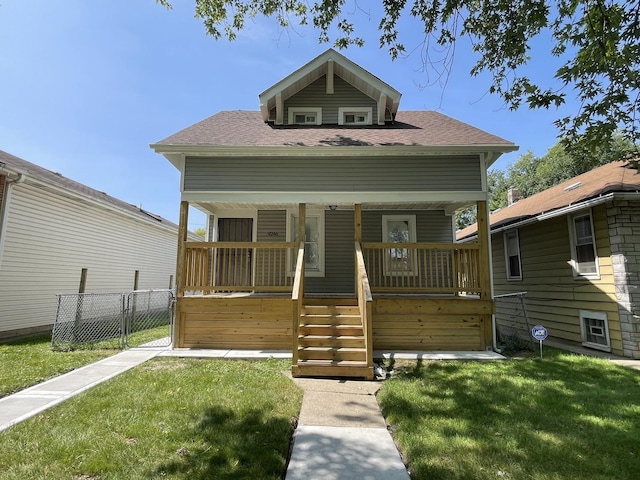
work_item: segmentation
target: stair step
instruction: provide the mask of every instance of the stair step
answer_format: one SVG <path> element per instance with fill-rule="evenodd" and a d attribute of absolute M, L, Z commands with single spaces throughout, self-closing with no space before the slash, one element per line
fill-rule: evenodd
<path fill-rule="evenodd" d="M 359 317 L 360 314 L 358 306 L 328 305 L 310 305 L 306 304 L 308 305 L 304 305 L 302 309 L 304 314 L 315 315 L 354 315 Z"/>
<path fill-rule="evenodd" d="M 312 377 L 357 377 L 369 380 L 373 379 L 374 375 L 372 366 L 367 366 L 366 362 L 355 361 L 305 360 L 299 360 L 297 365 L 292 366 L 292 375 L 295 377 L 301 377 L 305 376 Z"/>
<path fill-rule="evenodd" d="M 309 360 L 313 359 L 318 360 L 341 360 L 364 361 L 366 360 L 366 348 L 344 347 L 327 347 L 305 346 L 300 346 L 298 349 L 298 358 L 304 360 Z"/>
<path fill-rule="evenodd" d="M 299 335 L 306 336 L 306 335 L 317 336 L 363 336 L 363 328 L 359 325 L 331 325 L 303 324 L 299 326 L 298 331 Z"/>
<path fill-rule="evenodd" d="M 331 347 L 351 347 L 364 348 L 365 344 L 365 340 L 363 335 L 299 335 L 298 340 L 298 346 Z"/>
<path fill-rule="evenodd" d="M 361 319 L 359 315 L 339 314 L 315 314 L 303 313 L 300 318 L 300 322 L 306 324 L 315 324 L 336 325 L 340 324 L 351 325 L 361 325 Z"/>

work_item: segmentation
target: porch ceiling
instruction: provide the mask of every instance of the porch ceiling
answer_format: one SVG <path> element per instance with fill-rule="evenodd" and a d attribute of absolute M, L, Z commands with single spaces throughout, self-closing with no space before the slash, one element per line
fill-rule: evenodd
<path fill-rule="evenodd" d="M 468 207 L 475 204 L 475 202 L 416 202 L 408 203 L 404 202 L 388 203 L 361 203 L 362 210 L 443 210 L 450 214 L 459 209 Z M 277 203 L 259 204 L 255 203 L 221 202 L 210 203 L 208 202 L 192 202 L 193 206 L 208 214 L 214 214 L 222 210 L 279 210 L 296 209 L 299 204 L 291 203 Z M 328 204 L 321 204 L 307 203 L 307 209 L 319 209 L 332 210 Z M 336 210 L 341 210 L 354 211 L 354 204 L 336 203 Z"/>

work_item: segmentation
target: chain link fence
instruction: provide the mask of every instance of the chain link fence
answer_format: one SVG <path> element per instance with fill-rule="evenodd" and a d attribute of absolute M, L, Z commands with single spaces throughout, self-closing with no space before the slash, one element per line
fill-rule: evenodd
<path fill-rule="evenodd" d="M 125 293 L 111 293 L 101 294 L 91 293 L 63 294 L 57 295 L 57 312 L 52 334 L 52 350 L 71 350 L 81 348 L 117 348 L 122 349 L 134 346 L 170 346 L 172 333 L 174 295 L 171 290 L 144 290 Z"/>
<path fill-rule="evenodd" d="M 133 291 L 126 295 L 126 301 L 124 341 L 126 347 L 142 347 L 167 346 L 171 345 L 171 337 L 174 296 L 172 290 L 148 290 L 144 291 Z"/>
<path fill-rule="evenodd" d="M 516 344 L 520 342 L 527 342 L 532 346 L 531 328 L 526 307 L 526 292 L 518 292 L 494 296 L 496 311 L 496 326 L 498 341 L 502 343 L 507 343 Z"/>

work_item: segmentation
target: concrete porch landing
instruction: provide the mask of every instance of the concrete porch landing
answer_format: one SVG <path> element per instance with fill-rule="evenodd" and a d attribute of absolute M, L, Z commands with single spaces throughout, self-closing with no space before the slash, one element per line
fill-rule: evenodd
<path fill-rule="evenodd" d="M 216 349 L 177 348 L 163 351 L 158 356 L 190 357 L 197 358 L 253 359 L 270 358 L 292 359 L 292 353 L 287 350 L 250 350 Z M 401 352 L 379 351 L 374 351 L 374 358 L 378 359 L 383 358 L 386 360 L 396 359 L 417 360 L 472 360 L 476 361 L 493 360 L 502 360 L 506 358 L 498 353 L 491 351 L 405 351 Z"/>

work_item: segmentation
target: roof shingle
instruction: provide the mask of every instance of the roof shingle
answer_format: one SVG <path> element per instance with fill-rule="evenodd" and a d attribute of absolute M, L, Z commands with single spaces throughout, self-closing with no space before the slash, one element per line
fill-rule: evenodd
<path fill-rule="evenodd" d="M 489 222 L 492 230 L 499 227 L 513 223 L 579 203 L 612 192 L 619 192 L 640 191 L 640 174 L 626 161 L 617 161 L 602 166 L 568 180 L 548 189 L 526 198 L 520 200 L 512 205 L 496 211 L 490 215 Z M 458 232 L 456 238 L 460 240 L 476 234 L 477 230 L 477 224 L 473 224 Z M 574 185 L 574 188 L 566 188 Z"/>
<path fill-rule="evenodd" d="M 333 125 L 313 126 L 276 126 L 264 122 L 259 111 L 222 111 L 174 134 L 158 142 L 157 145 L 197 145 L 239 147 L 268 146 L 297 146 L 304 147 L 333 146 L 456 146 L 493 145 L 503 147 L 516 147 L 513 143 L 435 111 L 399 111 L 394 123 L 382 126 L 350 127 Z"/>
<path fill-rule="evenodd" d="M 113 209 L 124 210 L 147 221 L 152 220 L 156 223 L 176 229 L 177 225 L 158 215 L 146 211 L 140 208 L 63 176 L 60 174 L 47 169 L 0 150 L 0 165 L 4 164 L 10 168 L 42 182 L 45 184 L 54 186 L 83 197 L 90 199 L 103 205 L 107 208 Z"/>

